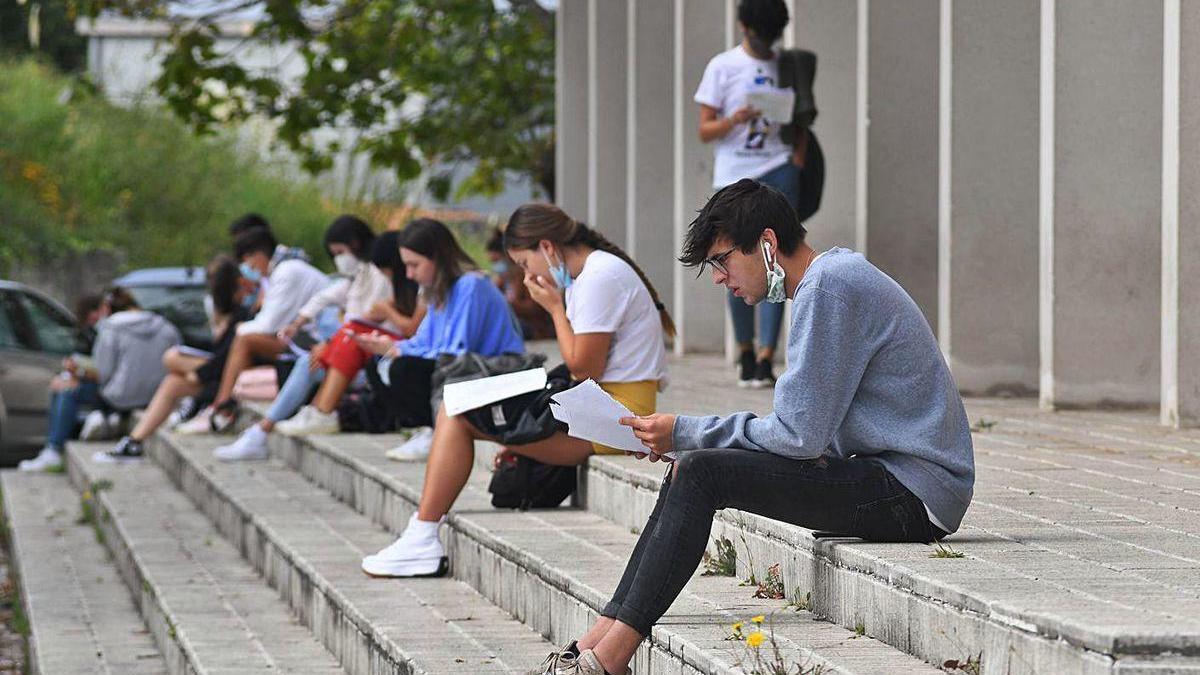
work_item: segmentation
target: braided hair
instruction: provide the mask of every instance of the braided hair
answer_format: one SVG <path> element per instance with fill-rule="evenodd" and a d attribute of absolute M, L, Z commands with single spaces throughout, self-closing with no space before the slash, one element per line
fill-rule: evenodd
<path fill-rule="evenodd" d="M 541 240 L 547 240 L 561 246 L 583 245 L 612 254 L 628 264 L 637 274 L 645 286 L 658 312 L 664 333 L 673 338 L 676 334 L 676 327 L 654 286 L 641 268 L 619 247 L 607 239 L 603 234 L 572 218 L 557 206 L 541 203 L 530 203 L 521 206 L 512 214 L 504 231 L 504 248 L 515 250 L 533 250 Z"/>

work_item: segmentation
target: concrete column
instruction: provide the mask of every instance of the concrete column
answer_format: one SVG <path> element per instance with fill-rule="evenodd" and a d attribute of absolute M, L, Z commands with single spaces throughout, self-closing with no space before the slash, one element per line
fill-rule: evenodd
<path fill-rule="evenodd" d="M 921 308 L 936 331 L 938 258 L 938 166 L 939 0 L 912 0 L 903 3 L 868 2 L 868 132 L 866 219 L 865 251 L 873 263 L 901 284 Z"/>
<path fill-rule="evenodd" d="M 615 0 L 588 0 L 588 195 L 587 224 L 596 228 L 617 245 L 624 247 L 626 243 L 626 131 L 628 111 L 627 54 L 627 3 Z"/>
<path fill-rule="evenodd" d="M 560 0 L 555 18 L 556 24 L 556 173 L 555 184 L 557 204 L 573 217 L 586 217 L 588 205 L 588 65 L 588 0 Z"/>
<path fill-rule="evenodd" d="M 674 142 L 674 250 L 680 250 L 688 226 L 712 193 L 713 151 L 698 139 L 699 110 L 692 97 L 709 59 L 726 48 L 728 38 L 727 21 L 728 8 L 722 3 L 709 0 L 674 0 L 674 87 L 677 94 L 674 98 L 673 130 Z M 693 271 L 674 265 L 674 311 L 680 337 L 675 342 L 675 351 L 722 351 L 725 317 L 723 289 L 715 286 L 707 279 L 696 279 Z"/>
<path fill-rule="evenodd" d="M 859 3 L 842 0 L 795 0 L 792 25 L 787 35 L 796 47 L 817 53 L 817 74 L 813 89 L 819 114 L 813 128 L 822 145 L 826 160 L 826 179 L 821 208 L 805 225 L 809 232 L 809 242 L 821 251 L 833 245 L 857 247 L 856 234 L 857 125 L 858 31 Z"/>
<path fill-rule="evenodd" d="M 1200 155 L 1189 150 L 1200 145 L 1200 8 L 1195 3 L 1167 0 L 1164 4 L 1162 247 L 1162 345 L 1161 413 L 1163 424 L 1182 426 L 1200 426 L 1200 254 L 1200 194 L 1190 189 L 1179 189 L 1200 184 Z"/>
<path fill-rule="evenodd" d="M 1038 385 L 1038 98 L 1039 0 L 941 0 L 939 216 L 938 337 L 961 391 L 974 394 L 1034 394 Z"/>
<path fill-rule="evenodd" d="M 628 93 L 632 104 L 628 106 L 626 159 L 627 223 L 626 249 L 652 280 L 663 302 L 673 311 L 674 268 L 678 265 L 673 230 L 674 202 L 671 197 L 674 186 L 674 149 L 673 118 L 676 92 L 674 73 L 674 10 L 672 3 L 659 0 L 628 0 Z"/>
<path fill-rule="evenodd" d="M 1047 408 L 1105 404 L 1154 405 L 1159 399 L 1161 299 L 1161 189 L 1163 70 L 1163 3 L 1096 0 L 1085 2 L 1042 1 L 1040 253 L 1041 402 Z"/>

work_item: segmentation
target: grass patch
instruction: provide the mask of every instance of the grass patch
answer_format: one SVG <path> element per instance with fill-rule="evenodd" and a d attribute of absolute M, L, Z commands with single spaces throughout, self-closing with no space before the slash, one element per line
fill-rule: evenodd
<path fill-rule="evenodd" d="M 966 557 L 964 553 L 953 548 L 948 544 L 944 544 L 941 542 L 935 542 L 934 546 L 934 550 L 928 557 L 935 558 L 955 559 Z"/>
<path fill-rule="evenodd" d="M 989 431 L 998 425 L 998 421 L 990 420 L 985 418 L 981 418 L 970 427 L 971 432 L 984 433 Z"/>
<path fill-rule="evenodd" d="M 953 659 L 945 661 L 942 665 L 943 670 L 950 672 L 964 673 L 968 675 L 980 675 L 982 668 L 981 659 L 982 653 L 973 656 L 969 656 L 964 660 Z"/>
<path fill-rule="evenodd" d="M 736 576 L 736 568 L 737 556 L 736 549 L 732 541 L 724 537 L 714 538 L 715 555 L 711 552 L 705 551 L 703 558 L 703 563 L 704 570 L 701 576 L 722 576 L 731 577 Z"/>

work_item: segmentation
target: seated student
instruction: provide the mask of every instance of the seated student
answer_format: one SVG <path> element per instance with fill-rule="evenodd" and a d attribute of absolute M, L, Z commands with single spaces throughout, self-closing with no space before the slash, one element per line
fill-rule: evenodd
<path fill-rule="evenodd" d="M 532 299 L 524 284 L 524 272 L 508 256 L 504 249 L 504 236 L 501 228 L 496 228 L 486 244 L 486 251 L 491 267 L 492 280 L 504 294 L 519 322 L 525 340 L 542 340 L 554 338 L 554 325 L 549 313 Z"/>
<path fill-rule="evenodd" d="M 137 457 L 143 453 L 142 443 L 167 419 L 177 402 L 184 397 L 199 395 L 205 387 L 214 386 L 219 381 L 237 326 L 248 317 L 242 301 L 253 293 L 253 287 L 243 282 L 237 263 L 228 255 L 218 255 L 208 265 L 206 271 L 206 283 L 212 308 L 210 323 L 215 340 L 212 354 L 205 356 L 192 349 L 175 347 L 166 351 L 161 360 L 167 372 L 134 429 L 118 442 L 112 453 L 120 456 Z"/>
<path fill-rule="evenodd" d="M 259 363 L 272 363 L 286 348 L 285 342 L 279 338 L 278 332 L 296 318 L 301 308 L 329 283 L 325 275 L 310 264 L 291 256 L 288 248 L 279 244 L 268 230 L 254 228 L 239 235 L 234 244 L 235 257 L 239 260 L 242 276 L 253 282 L 261 282 L 264 288 L 259 309 L 254 318 L 237 325 L 212 408 L 210 426 L 213 431 L 222 432 L 231 428 L 236 421 L 237 405 L 232 394 L 237 378 L 243 371 Z"/>
<path fill-rule="evenodd" d="M 63 371 L 51 381 L 49 386 L 51 399 L 48 409 L 48 430 L 46 444 L 36 457 L 23 460 L 17 465 L 20 471 L 46 471 L 60 468 L 62 464 L 62 454 L 76 424 L 79 409 L 95 405 L 98 401 L 98 387 L 96 381 L 87 377 L 87 364 L 73 356 L 63 360 Z M 76 303 L 75 316 L 79 330 L 88 342 L 94 341 L 94 327 L 102 317 L 103 304 L 101 294 L 86 294 Z M 99 422 L 93 422 L 93 426 L 107 423 L 107 412 L 97 408 Z"/>
<path fill-rule="evenodd" d="M 664 334 L 674 335 L 674 326 L 651 283 L 627 255 L 599 233 L 574 220 L 556 206 L 529 203 L 515 210 L 505 230 L 505 248 L 512 259 L 524 270 L 530 295 L 553 316 L 558 343 L 565 363 L 575 380 L 594 379 L 602 388 L 638 415 L 654 412 L 657 393 L 667 374 Z M 404 577 L 438 574 L 444 555 L 437 527 L 465 486 L 473 466 L 474 440 L 487 439 L 462 416 L 448 417 L 444 408 L 438 411 L 419 508 L 398 541 L 362 561 L 362 569 L 371 576 Z M 592 453 L 623 453 L 557 432 L 546 440 L 522 446 L 509 446 L 506 450 L 550 464 L 569 466 L 584 463 Z"/>
<path fill-rule="evenodd" d="M 131 294 L 123 288 L 115 287 L 105 293 L 103 313 L 107 316 L 97 324 L 97 337 L 93 350 L 94 376 L 99 385 L 98 395 L 102 405 L 114 410 L 126 412 L 146 406 L 150 402 L 165 374 L 162 364 L 163 356 L 172 347 L 181 343 L 181 336 L 177 328 L 161 316 L 141 309 Z M 98 462 L 131 458 L 125 455 L 101 451 L 96 456 Z"/>
<path fill-rule="evenodd" d="M 347 318 L 360 316 L 394 328 L 401 335 L 412 335 L 424 310 L 418 308 L 416 285 L 405 278 L 403 266 L 399 258 L 399 232 L 387 232 L 376 239 L 366 224 L 350 215 L 336 220 L 326 233 L 325 244 L 339 271 L 347 277 L 315 296 L 281 335 L 289 341 L 329 302 L 343 307 Z M 318 396 L 333 396 L 327 385 L 336 377 L 336 395 L 338 399 L 368 356 L 349 336 L 335 335 L 331 341 L 314 346 L 308 353 L 296 348 L 300 353 L 278 395 L 262 420 L 249 428 L 233 443 L 218 448 L 213 452 L 217 458 L 229 461 L 264 459 L 268 456 L 267 436 L 279 423 L 295 414 L 316 384 L 324 382 Z M 335 375 L 325 377 L 331 363 Z M 371 255 L 368 261 L 361 257 L 368 249 Z"/>
<path fill-rule="evenodd" d="M 750 178 L 718 190 L 690 227 L 680 261 L 689 266 L 711 267 L 713 283 L 724 285 L 749 304 L 793 299 L 787 369 L 775 387 L 773 413 L 762 418 L 746 411 L 723 417 L 658 414 L 621 420 L 634 429 L 652 461 L 673 450 L 677 458 L 663 481 L 657 502 L 612 598 L 593 627 L 564 651 L 551 654 L 535 673 L 623 673 L 639 644 L 680 593 L 702 559 L 716 510 L 734 508 L 801 526 L 882 542 L 931 542 L 957 530 L 973 495 L 974 471 L 972 438 L 958 390 L 925 317 L 902 287 L 857 253 L 837 247 L 819 254 L 804 242 L 805 232 L 783 194 Z"/>
<path fill-rule="evenodd" d="M 427 427 L 433 423 L 430 401 L 432 390 L 431 379 L 437 358 L 443 354 L 473 353 L 485 356 L 524 352 L 524 345 L 514 318 L 503 297 L 487 277 L 475 270 L 475 265 L 443 224 L 430 218 L 411 222 L 401 233 L 400 252 L 408 277 L 420 285 L 429 312 L 412 338 L 397 342 L 378 334 L 359 334 L 354 338 L 363 348 L 382 357 L 371 378 L 373 385 L 389 403 L 399 423 L 407 427 Z M 395 448 L 387 455 L 394 459 L 423 458 L 420 439 L 429 434 L 420 432 L 404 446 L 407 456 L 397 456 Z"/>

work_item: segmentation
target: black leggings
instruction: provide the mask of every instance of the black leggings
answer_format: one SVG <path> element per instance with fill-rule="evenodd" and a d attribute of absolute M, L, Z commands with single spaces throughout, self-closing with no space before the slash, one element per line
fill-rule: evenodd
<path fill-rule="evenodd" d="M 930 542 L 947 534 L 931 524 L 923 503 L 877 461 L 859 458 L 822 457 L 810 460 L 796 460 L 772 454 L 738 449 L 681 451 L 676 476 L 668 469 L 656 504 L 637 543 L 611 601 L 600 614 L 623 622 L 645 636 L 671 605 L 695 571 L 707 544 L 716 510 L 732 508 L 812 529 L 831 531 L 878 542 Z"/>

